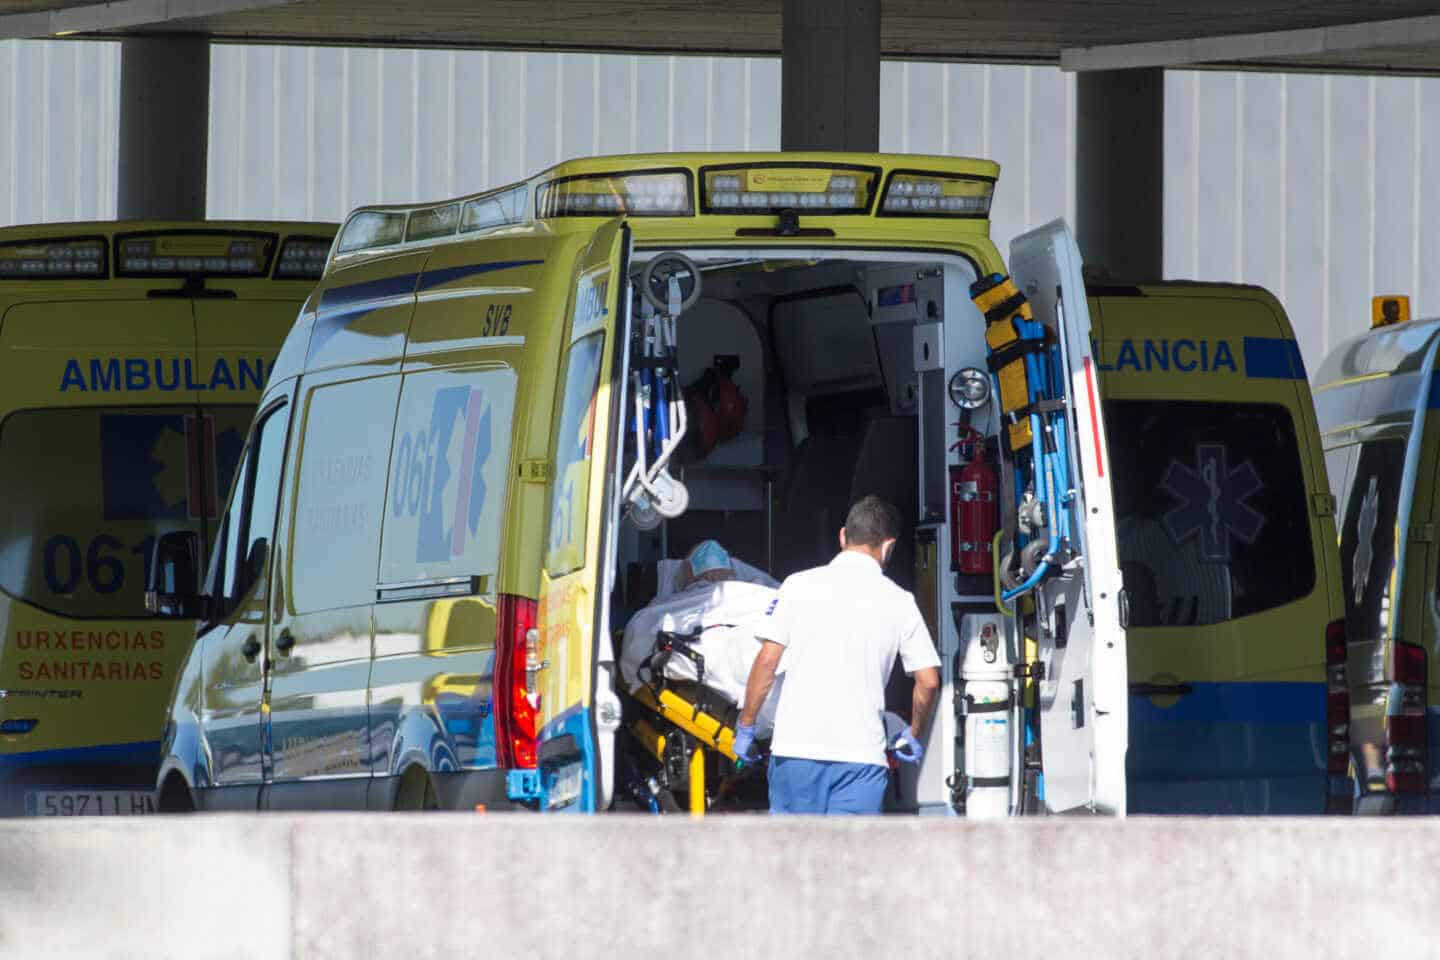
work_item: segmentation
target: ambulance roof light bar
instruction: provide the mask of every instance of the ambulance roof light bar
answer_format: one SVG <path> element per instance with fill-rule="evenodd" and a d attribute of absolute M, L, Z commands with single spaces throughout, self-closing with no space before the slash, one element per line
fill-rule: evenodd
<path fill-rule="evenodd" d="M 108 277 L 107 242 L 103 236 L 24 240 L 0 243 L 0 280 L 61 280 L 82 278 L 103 279 Z"/>
<path fill-rule="evenodd" d="M 333 243 L 333 238 L 325 237 L 293 236 L 287 238 L 282 244 L 279 257 L 274 269 L 274 279 L 317 280 L 323 276 L 324 267 Z"/>
<path fill-rule="evenodd" d="M 995 183 L 992 178 L 917 170 L 894 170 L 889 176 L 879 211 L 880 216 L 935 217 L 988 219 Z"/>
<path fill-rule="evenodd" d="M 198 229 L 194 230 L 163 230 L 116 234 L 115 239 L 115 276 L 124 278 L 153 277 L 185 278 L 199 276 L 268 277 L 278 241 L 277 234 L 265 232 Z"/>
<path fill-rule="evenodd" d="M 806 216 L 823 215 L 868 214 L 880 172 L 877 168 L 838 164 L 764 162 L 749 164 L 729 164 L 702 168 L 704 213 L 716 214 L 765 215 L 791 210 Z"/>
<path fill-rule="evenodd" d="M 586 174 L 558 178 L 540 184 L 536 192 L 537 216 L 542 219 L 566 217 L 608 217 L 624 215 L 634 217 L 674 217 L 695 215 L 690 172 L 686 170 L 648 170 L 631 172 Z"/>

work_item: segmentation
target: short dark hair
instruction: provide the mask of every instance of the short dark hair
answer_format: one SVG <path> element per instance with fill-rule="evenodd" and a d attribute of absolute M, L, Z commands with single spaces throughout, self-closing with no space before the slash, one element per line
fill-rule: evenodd
<path fill-rule="evenodd" d="M 895 506 L 877 496 L 869 495 L 856 502 L 849 510 L 845 524 L 846 543 L 854 545 L 878 547 L 887 540 L 898 539 L 900 534 L 901 518 L 899 511 Z"/>

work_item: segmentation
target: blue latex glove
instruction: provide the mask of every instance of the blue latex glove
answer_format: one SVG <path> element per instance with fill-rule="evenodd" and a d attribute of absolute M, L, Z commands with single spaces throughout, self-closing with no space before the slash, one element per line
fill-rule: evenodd
<path fill-rule="evenodd" d="M 753 763 L 759 760 L 754 748 L 755 730 L 753 725 L 742 725 L 737 727 L 733 743 L 733 750 L 738 760 L 747 763 Z"/>
<path fill-rule="evenodd" d="M 924 748 L 911 729 L 907 728 L 897 736 L 891 748 L 897 759 L 904 763 L 918 765 L 923 757 L 924 753 Z"/>

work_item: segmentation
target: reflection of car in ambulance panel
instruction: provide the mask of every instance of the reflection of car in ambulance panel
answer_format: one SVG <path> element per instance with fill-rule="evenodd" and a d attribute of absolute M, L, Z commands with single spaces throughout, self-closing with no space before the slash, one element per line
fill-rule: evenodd
<path fill-rule="evenodd" d="M 1125 585 L 1131 693 L 1127 786 L 1130 812 L 1314 813 L 1347 808 L 1344 685 L 1335 671 L 1343 671 L 1342 623 L 1330 502 L 1309 389 L 1293 332 L 1277 300 L 1258 287 L 1172 283 L 1091 288 L 1091 313 L 1112 456 L 1118 546 Z"/>
<path fill-rule="evenodd" d="M 1376 297 L 1372 311 L 1373 329 L 1333 348 L 1315 379 L 1316 402 L 1339 524 L 1340 575 L 1347 614 L 1349 680 L 1353 705 L 1351 744 L 1358 813 L 1436 811 L 1435 750 L 1440 738 L 1437 685 L 1427 666 L 1435 646 L 1440 556 L 1440 510 L 1435 478 L 1440 477 L 1440 366 L 1440 320 L 1410 321 L 1406 297 Z"/>
<path fill-rule="evenodd" d="M 931 730 L 926 765 L 898 784 L 897 808 L 1123 811 L 1127 693 L 1119 579 L 1078 252 L 1063 225 L 1034 231 L 1011 250 L 1017 287 L 990 278 L 1005 269 L 985 230 L 996 165 L 953 158 L 781 154 L 649 156 L 572 161 L 503 190 L 423 206 L 362 208 L 346 222 L 324 277 L 283 349 L 248 441 L 204 589 L 168 558 L 187 553 L 183 537 L 161 538 L 155 565 L 158 604 L 204 621 L 171 702 L 161 794 L 202 808 L 470 806 L 508 800 L 542 808 L 592 810 L 673 793 L 700 809 L 743 804 L 762 771 L 737 768 L 730 748 L 734 705 L 697 704 L 689 687 L 635 688 L 617 673 L 616 645 L 630 611 L 652 598 L 657 562 L 710 535 L 777 575 L 829 557 L 851 496 L 877 492 L 899 503 L 908 527 L 893 575 L 917 593 L 951 670 L 947 693 L 960 687 L 961 636 L 973 636 L 1007 678 L 1019 657 L 1034 665 L 1004 704 L 1006 728 L 985 745 L 1008 770 L 982 777 L 963 753 L 967 716 L 944 711 Z M 970 552 L 989 556 L 995 526 L 1006 527 L 1004 576 L 951 574 L 948 467 L 963 467 L 952 424 L 963 415 L 998 462 L 1002 403 L 1027 422 L 1004 436 L 1006 461 L 1047 482 L 1003 485 L 1012 497 Z M 1040 610 L 1030 655 L 998 601 Z M 489 728 L 466 743 L 445 719 L 464 714 Z M 987 328 L 1002 374 L 995 400 L 986 371 Z M 1015 513 L 1024 497 L 1033 524 L 1016 533 Z"/>
<path fill-rule="evenodd" d="M 0 542 L 0 600 L 7 626 L 0 642 L 0 813 L 69 814 L 151 812 L 163 706 L 192 635 L 189 625 L 155 619 L 145 609 L 146 564 L 153 542 L 164 533 L 185 529 L 207 543 L 271 363 L 299 305 L 319 275 L 335 232 L 335 225 L 252 223 L 73 223 L 0 229 L 0 493 L 7 505 Z"/>

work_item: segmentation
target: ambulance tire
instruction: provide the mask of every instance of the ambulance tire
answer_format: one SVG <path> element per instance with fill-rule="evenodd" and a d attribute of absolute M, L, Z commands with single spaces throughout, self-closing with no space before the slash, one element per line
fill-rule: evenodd
<path fill-rule="evenodd" d="M 194 813 L 196 809 L 191 792 L 181 776 L 177 773 L 171 773 L 167 778 L 161 788 L 157 801 L 157 810 L 161 813 L 171 813 L 175 814 Z"/>
<path fill-rule="evenodd" d="M 431 811 L 440 809 L 433 781 L 420 766 L 411 766 L 404 772 L 396 792 L 394 809 L 398 812 L 405 811 Z"/>

